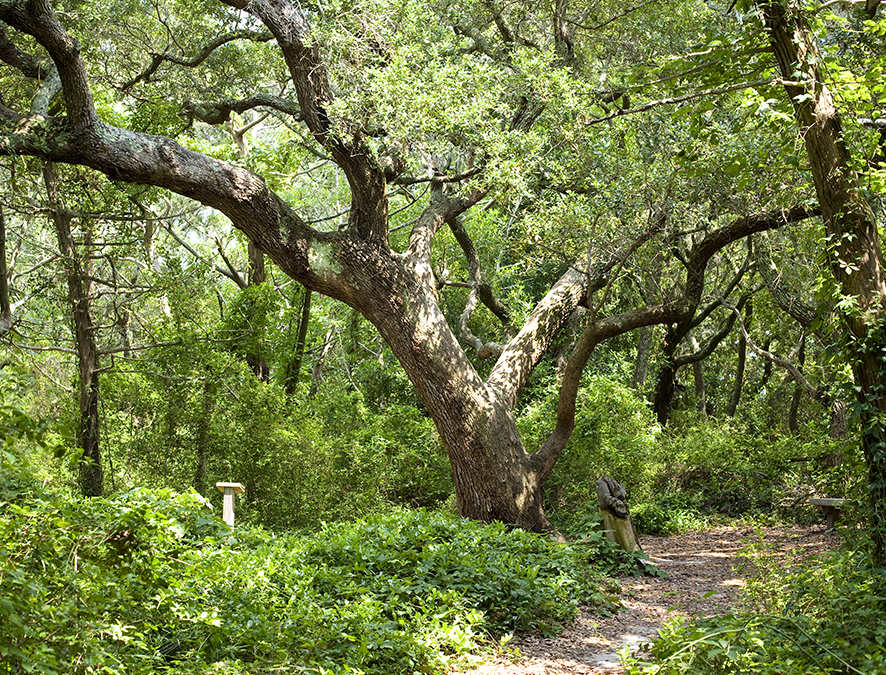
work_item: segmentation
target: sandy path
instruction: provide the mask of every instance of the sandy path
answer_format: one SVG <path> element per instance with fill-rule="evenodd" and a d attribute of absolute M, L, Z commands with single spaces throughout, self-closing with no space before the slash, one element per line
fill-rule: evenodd
<path fill-rule="evenodd" d="M 548 639 L 537 633 L 516 634 L 509 645 L 519 650 L 519 658 L 505 654 L 491 662 L 469 671 L 463 671 L 463 675 L 583 675 L 596 674 L 619 675 L 623 672 L 616 651 L 624 645 L 635 647 L 654 638 L 660 625 L 677 616 L 726 614 L 736 601 L 737 591 L 745 584 L 738 567 L 738 553 L 750 539 L 757 539 L 754 530 L 747 528 L 720 528 L 670 537 L 642 537 L 641 542 L 644 551 L 667 574 L 668 578 L 628 577 L 621 580 L 622 588 L 619 598 L 625 609 L 609 617 L 597 616 L 592 608 L 584 608 L 577 620 L 556 638 Z M 764 528 L 766 541 L 778 541 L 781 552 L 802 549 L 808 553 L 820 552 L 834 545 L 834 535 L 825 533 L 822 526 Z"/>

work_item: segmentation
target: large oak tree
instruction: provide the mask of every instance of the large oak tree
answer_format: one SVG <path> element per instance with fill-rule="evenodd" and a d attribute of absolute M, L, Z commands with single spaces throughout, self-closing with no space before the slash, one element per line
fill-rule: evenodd
<path fill-rule="evenodd" d="M 387 342 L 413 384 L 448 450 L 460 513 L 466 517 L 512 523 L 534 531 L 553 530 L 542 508 L 542 487 L 573 431 L 579 379 L 591 353 L 605 339 L 648 325 L 689 322 L 703 295 L 708 264 L 716 253 L 745 236 L 809 217 L 811 210 L 800 207 L 718 220 L 696 233 L 681 260 L 673 292 L 651 302 L 606 312 L 610 283 L 632 254 L 669 233 L 670 194 L 666 192 L 640 219 L 644 224 L 611 248 L 606 255 L 575 260 L 543 296 L 519 328 L 496 344 L 473 336 L 467 322 L 471 307 L 481 301 L 500 319 L 511 320 L 484 281 L 473 242 L 461 218 L 496 186 L 468 179 L 496 170 L 488 159 L 474 157 L 459 175 L 448 176 L 442 162 L 429 162 L 427 177 L 406 176 L 409 139 L 392 138 L 370 121 L 335 113 L 335 96 L 322 43 L 313 38 L 308 12 L 285 0 L 222 0 L 249 19 L 249 28 L 207 37 L 205 52 L 191 60 L 156 53 L 148 67 L 118 88 L 122 91 L 152 77 L 164 60 L 187 66 L 235 39 L 274 40 L 296 101 L 263 93 L 235 101 L 189 104 L 190 114 L 206 121 L 224 122 L 232 113 L 264 105 L 305 130 L 320 154 L 332 159 L 347 182 L 351 200 L 346 223 L 334 231 L 318 229 L 258 173 L 187 148 L 171 138 L 113 125 L 97 113 L 93 88 L 75 27 L 67 27 L 46 0 L 0 0 L 0 59 L 55 104 L 30 108 L 6 99 L 0 106 L 0 155 L 38 157 L 50 162 L 89 166 L 113 180 L 161 187 L 218 210 L 279 268 L 307 288 L 348 304 L 370 321 Z M 571 314 L 580 306 L 586 309 L 585 323 L 563 374 L 557 416 L 552 432 L 540 448 L 525 448 L 512 413 L 521 390 Z M 433 243 L 443 229 L 450 228 L 468 260 L 470 294 L 464 320 L 450 325 L 439 301 L 441 282 L 432 264 Z M 495 46 L 467 23 L 452 26 L 465 42 L 464 53 L 479 53 L 487 61 L 499 60 L 518 73 L 517 48 L 544 49 L 516 33 L 491 2 L 484 5 L 501 41 Z M 393 185 L 423 181 L 431 187 L 421 212 L 412 224 L 406 247 L 391 246 L 390 193 Z M 555 72 L 571 73 L 578 68 L 573 21 L 567 15 L 568 3 L 558 2 L 550 19 L 554 30 L 549 47 Z M 510 97 L 508 115 L 497 110 L 494 123 L 512 135 L 527 134 L 538 121 L 545 106 L 530 87 Z M 622 91 L 594 93 L 601 106 L 628 105 Z M 496 361 L 483 377 L 463 344 Z M 369 50 L 384 62 L 384 48 L 367 39 Z M 112 53 L 116 46 L 102 44 L 98 52 Z"/>

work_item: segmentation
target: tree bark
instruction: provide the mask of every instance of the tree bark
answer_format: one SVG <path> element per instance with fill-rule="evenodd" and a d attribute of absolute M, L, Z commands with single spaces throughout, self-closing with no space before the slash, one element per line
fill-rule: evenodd
<path fill-rule="evenodd" d="M 84 496 L 101 496 L 103 492 L 103 473 L 100 450 L 99 389 L 99 362 L 94 335 L 91 302 L 91 278 L 83 260 L 88 260 L 89 238 L 88 231 L 84 247 L 88 255 L 82 256 L 79 252 L 70 227 L 73 216 L 60 204 L 58 193 L 58 179 L 53 164 L 47 161 L 43 172 L 53 221 L 63 262 L 68 289 L 68 299 L 70 304 L 79 375 L 78 382 L 80 417 L 79 415 L 79 442 L 82 453 L 78 466 L 80 490 Z"/>
<path fill-rule="evenodd" d="M 307 334 L 310 318 L 312 292 L 305 287 L 303 294 L 301 310 L 296 332 L 296 343 L 294 352 L 288 363 L 286 364 L 284 386 L 286 393 L 290 396 L 294 394 L 297 388 L 307 340 Z"/>
<path fill-rule="evenodd" d="M 645 383 L 648 371 L 649 359 L 651 354 L 653 331 L 651 327 L 645 327 L 640 329 L 636 355 L 630 385 L 632 389 L 640 390 Z"/>
<path fill-rule="evenodd" d="M 701 359 L 692 364 L 696 403 L 696 408 L 699 418 L 703 420 L 708 418 L 707 410 L 706 389 L 704 380 L 703 363 Z M 699 351 L 700 347 L 695 337 L 690 334 L 690 343 L 694 351 Z"/>
<path fill-rule="evenodd" d="M 798 382 L 793 391 L 789 413 L 788 422 L 789 430 L 795 435 L 799 434 L 798 413 L 802 396 L 805 391 L 804 387 Z M 797 368 L 801 372 L 805 362 L 806 349 L 805 351 L 805 335 L 801 339 L 798 355 L 798 363 Z"/>
<path fill-rule="evenodd" d="M 886 307 L 886 278 L 883 255 L 874 213 L 865 200 L 849 151 L 844 142 L 840 117 L 820 67 L 824 61 L 802 11 L 792 3 L 771 2 L 762 6 L 770 46 L 785 82 L 785 90 L 793 104 L 796 119 L 806 149 L 825 228 L 829 265 L 843 296 L 843 318 L 849 330 L 849 350 L 854 382 L 860 406 L 862 427 L 861 443 L 867 466 L 871 516 L 872 556 L 875 567 L 886 567 L 886 429 L 883 422 L 886 416 L 886 370 L 881 355 L 886 346 Z"/>
<path fill-rule="evenodd" d="M 742 394 L 745 374 L 747 353 L 747 340 L 741 332 L 738 339 L 736 372 L 732 391 L 726 413 L 730 417 L 734 417 Z M 753 309 L 752 303 L 749 301 L 745 308 L 745 326 L 750 326 Z"/>
<path fill-rule="evenodd" d="M 12 326 L 13 320 L 12 311 L 9 294 L 7 261 L 6 252 L 6 225 L 5 216 L 2 205 L 0 203 L 0 337 L 7 332 Z"/>

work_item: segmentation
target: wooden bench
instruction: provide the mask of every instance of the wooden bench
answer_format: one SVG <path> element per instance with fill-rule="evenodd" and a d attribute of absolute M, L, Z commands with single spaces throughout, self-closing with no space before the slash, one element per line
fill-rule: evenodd
<path fill-rule="evenodd" d="M 813 506 L 817 506 L 826 516 L 826 530 L 830 531 L 834 529 L 837 521 L 842 517 L 842 506 L 846 500 L 842 498 L 810 498 L 809 501 Z"/>

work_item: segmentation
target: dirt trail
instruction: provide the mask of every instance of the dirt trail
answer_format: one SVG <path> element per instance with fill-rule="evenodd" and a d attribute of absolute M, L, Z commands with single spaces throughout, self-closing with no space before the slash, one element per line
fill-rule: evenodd
<path fill-rule="evenodd" d="M 535 632 L 515 635 L 509 645 L 518 649 L 520 656 L 516 659 L 504 656 L 470 671 L 464 671 L 462 675 L 620 675 L 623 671 L 616 651 L 626 644 L 633 648 L 654 638 L 659 626 L 675 616 L 708 616 L 726 613 L 735 602 L 737 592 L 745 583 L 737 568 L 739 552 L 749 539 L 756 540 L 755 530 L 748 528 L 720 528 L 670 537 L 642 537 L 641 542 L 644 551 L 667 574 L 668 578 L 628 577 L 621 580 L 622 588 L 619 598 L 625 609 L 608 618 L 595 615 L 593 609 L 583 609 L 578 619 L 556 638 L 548 639 Z M 836 537 L 820 527 L 764 528 L 766 542 L 779 542 L 780 554 L 797 549 L 817 553 L 832 547 Z"/>

